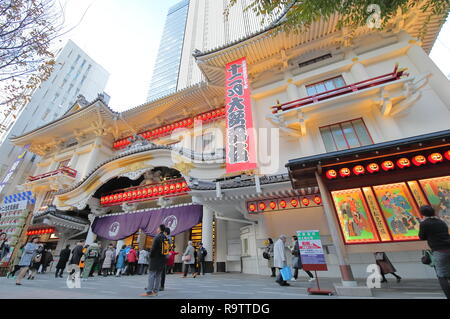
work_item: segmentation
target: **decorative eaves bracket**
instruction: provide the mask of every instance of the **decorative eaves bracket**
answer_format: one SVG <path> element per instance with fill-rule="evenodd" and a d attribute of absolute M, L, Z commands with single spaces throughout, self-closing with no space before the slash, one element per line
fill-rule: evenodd
<path fill-rule="evenodd" d="M 307 135 L 306 126 L 306 117 L 303 111 L 299 110 L 295 112 L 295 116 L 293 116 L 287 120 L 280 114 L 271 114 L 266 117 L 271 123 L 278 127 L 283 134 L 289 136 L 296 138 L 299 138 Z"/>

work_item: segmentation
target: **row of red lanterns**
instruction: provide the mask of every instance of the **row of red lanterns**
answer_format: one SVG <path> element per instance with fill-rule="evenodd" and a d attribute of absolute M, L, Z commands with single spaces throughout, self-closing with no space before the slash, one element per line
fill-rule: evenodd
<path fill-rule="evenodd" d="M 167 184 L 134 190 L 101 197 L 100 202 L 103 205 L 122 202 L 139 199 L 149 198 L 158 196 L 162 196 L 184 192 L 189 191 L 189 188 L 186 182 L 179 182 L 177 183 Z"/>
<path fill-rule="evenodd" d="M 380 171 L 380 166 L 383 171 L 387 171 L 394 170 L 396 166 L 401 169 L 404 169 L 410 167 L 413 165 L 418 167 L 424 165 L 428 162 L 435 164 L 443 162 L 445 158 L 450 161 L 450 149 L 443 154 L 436 152 L 431 154 L 427 157 L 421 155 L 417 155 L 411 158 L 411 160 L 405 157 L 398 159 L 395 163 L 391 160 L 387 160 L 381 163 L 381 165 L 374 162 L 369 164 L 365 167 L 362 165 L 355 165 L 352 169 L 345 167 L 340 169 L 339 172 L 333 169 L 328 170 L 326 173 L 326 177 L 331 180 L 337 178 L 338 174 L 343 178 L 351 176 L 352 172 L 355 176 L 362 175 L 366 173 L 366 171 L 370 173 L 376 173 Z"/>
<path fill-rule="evenodd" d="M 27 234 L 27 236 L 37 235 L 48 234 L 54 233 L 55 230 L 51 228 L 47 229 L 44 229 L 28 231 Z"/>
<path fill-rule="evenodd" d="M 206 121 L 215 120 L 225 115 L 225 108 L 221 108 L 215 110 L 198 115 L 193 118 L 189 118 L 167 125 L 151 130 L 138 134 L 147 139 L 155 138 L 169 134 L 173 131 L 179 128 L 183 128 L 192 126 L 195 121 Z M 114 142 L 113 147 L 116 148 L 122 148 L 130 144 L 129 138 L 125 138 Z"/>
<path fill-rule="evenodd" d="M 262 201 L 257 204 L 253 203 L 249 204 L 248 209 L 251 212 L 256 212 L 257 210 L 261 211 L 265 211 L 267 209 L 267 205 L 266 202 Z M 290 203 L 292 207 L 296 208 L 298 207 L 300 203 L 298 199 L 296 198 L 292 198 L 289 202 Z M 288 202 L 286 200 L 281 200 L 278 202 L 278 206 L 283 209 L 284 209 L 288 206 Z M 311 202 L 311 201 L 308 197 L 304 197 L 303 199 L 302 197 L 301 203 L 305 206 L 310 206 Z M 316 196 L 312 199 L 316 205 L 320 205 L 322 202 L 322 200 L 320 196 Z M 268 205 L 269 205 L 269 208 L 273 210 L 277 209 L 277 202 L 275 201 L 270 201 Z"/>

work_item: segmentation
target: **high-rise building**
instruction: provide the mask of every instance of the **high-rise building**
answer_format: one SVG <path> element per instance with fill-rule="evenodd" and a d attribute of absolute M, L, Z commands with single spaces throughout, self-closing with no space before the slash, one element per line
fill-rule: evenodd
<path fill-rule="evenodd" d="M 18 113 L 2 120 L 6 129 L 0 137 L 0 179 L 1 184 L 6 174 L 19 155 L 23 153 L 23 149 L 14 145 L 9 141 L 10 137 L 22 135 L 25 131 L 31 131 L 64 115 L 76 100 L 79 95 L 83 95 L 86 99 L 91 100 L 104 91 L 109 75 L 103 67 L 98 64 L 76 45 L 73 41 L 69 40 L 65 46 L 57 54 L 55 68 L 49 79 L 41 84 L 34 92 L 29 103 Z M 25 155 L 21 163 L 8 181 L 6 185 L 0 186 L 0 197 L 19 191 L 15 187 L 20 184 L 32 168 L 35 156 L 30 153 Z M 105 99 L 110 98 L 104 95 Z"/>
<path fill-rule="evenodd" d="M 167 16 L 162 38 L 158 53 L 148 94 L 148 100 L 153 100 L 176 91 L 182 51 L 189 6 L 189 0 L 184 0 L 170 8 Z"/>
<path fill-rule="evenodd" d="M 238 0 L 236 5 L 230 8 L 228 15 L 224 14 L 227 10 L 229 1 L 184 0 L 169 9 L 163 34 L 148 94 L 148 102 L 186 88 L 203 81 L 207 80 L 200 70 L 192 53 L 197 50 L 204 52 L 224 45 L 233 43 L 256 32 L 266 29 L 281 16 L 279 12 L 275 12 L 263 21 L 251 10 L 245 10 L 252 0 Z"/>

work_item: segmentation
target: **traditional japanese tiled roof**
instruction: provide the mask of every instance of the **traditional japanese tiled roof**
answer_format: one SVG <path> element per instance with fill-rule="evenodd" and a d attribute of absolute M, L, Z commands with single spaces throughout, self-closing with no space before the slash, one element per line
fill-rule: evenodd
<path fill-rule="evenodd" d="M 69 221 L 75 223 L 83 225 L 89 225 L 90 223 L 88 219 L 80 218 L 82 217 L 69 216 L 67 213 L 59 211 L 54 212 L 56 211 L 45 210 L 45 211 L 40 212 L 34 216 L 34 220 L 39 220 L 47 216 L 51 216 Z"/>
<path fill-rule="evenodd" d="M 220 181 L 220 189 L 229 189 L 245 187 L 255 186 L 255 180 L 253 176 L 239 176 L 232 179 Z M 286 182 L 290 181 L 288 174 L 279 174 L 277 175 L 265 175 L 260 177 L 260 184 L 263 185 L 279 183 Z M 197 182 L 190 182 L 189 187 L 193 190 L 216 190 L 216 182 L 199 181 Z"/>

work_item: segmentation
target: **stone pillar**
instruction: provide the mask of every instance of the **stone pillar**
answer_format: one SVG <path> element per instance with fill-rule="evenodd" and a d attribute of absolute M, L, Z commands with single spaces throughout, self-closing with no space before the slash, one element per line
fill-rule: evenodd
<path fill-rule="evenodd" d="M 205 261 L 210 262 L 212 262 L 213 240 L 213 217 L 214 212 L 208 207 L 203 205 L 202 231 L 202 242 L 204 247 L 207 251 L 208 253 L 206 257 Z"/>
<path fill-rule="evenodd" d="M 97 236 L 92 230 L 92 224 L 95 218 L 95 215 L 91 214 L 88 217 L 91 223 L 89 227 L 88 235 L 87 235 L 86 239 L 86 243 L 87 245 L 91 245 L 97 238 Z"/>
<path fill-rule="evenodd" d="M 216 272 L 226 272 L 227 247 L 227 221 L 217 219 L 216 222 L 216 263 L 215 268 Z"/>
<path fill-rule="evenodd" d="M 118 240 L 116 246 L 116 256 L 118 255 L 121 249 L 124 244 L 124 240 Z"/>
<path fill-rule="evenodd" d="M 411 46 L 409 50 L 407 51 L 407 55 L 411 60 L 420 72 L 424 74 L 431 73 L 432 75 L 429 79 L 429 83 L 433 90 L 439 97 L 446 107 L 450 110 L 450 86 L 449 81 L 443 73 L 431 59 L 426 53 L 416 40 L 412 39 L 408 41 Z"/>
<path fill-rule="evenodd" d="M 342 283 L 344 287 L 355 287 L 358 285 L 354 279 L 351 268 L 346 259 L 344 247 L 340 237 L 337 224 L 335 220 L 335 215 L 331 197 L 329 192 L 324 183 L 321 176 L 317 172 L 315 173 L 320 192 L 323 202 L 323 207 L 334 246 L 335 247 L 342 279 Z"/>

